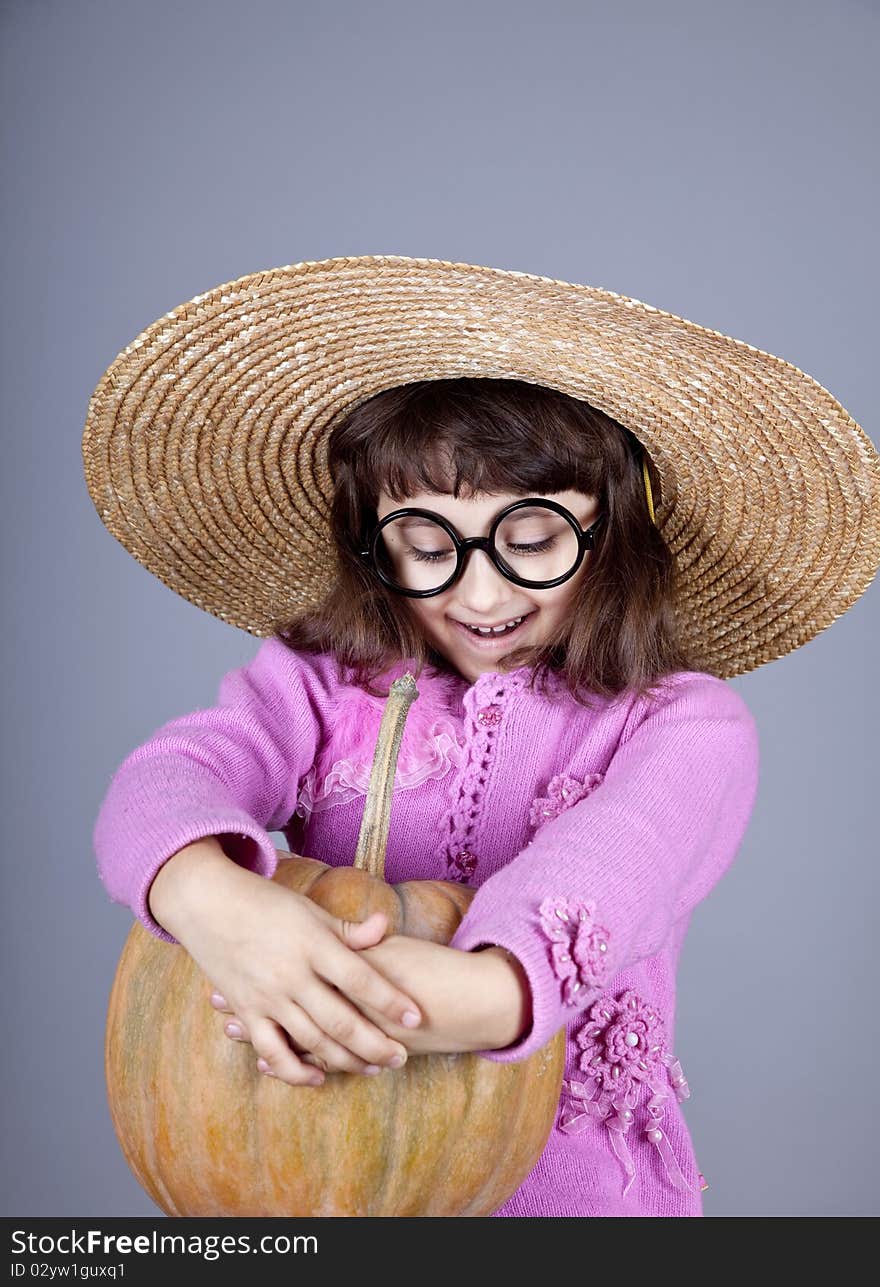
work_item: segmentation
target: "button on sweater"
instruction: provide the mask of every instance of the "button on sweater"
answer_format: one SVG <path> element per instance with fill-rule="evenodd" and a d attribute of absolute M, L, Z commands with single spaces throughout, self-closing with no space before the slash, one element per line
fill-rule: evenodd
<path fill-rule="evenodd" d="M 703 672 L 680 671 L 659 681 L 650 694 L 576 703 L 559 674 L 533 687 L 529 667 L 483 674 L 475 681 L 429 668 L 421 672 L 398 756 L 386 867 L 387 881 L 443 879 L 465 882 L 477 891 L 449 946 L 467 951 L 494 944 L 509 950 L 523 966 L 531 994 L 531 1026 L 514 1045 L 479 1056 L 503 1062 L 526 1059 L 565 1027 L 566 1065 L 556 1121 L 540 1159 L 497 1216 L 701 1216 L 703 1182 L 681 1105 L 691 1091 L 673 1049 L 677 960 L 694 907 L 714 888 L 737 854 L 753 809 L 758 781 L 757 724 L 739 694 L 725 681 Z M 385 700 L 359 689 L 329 654 L 302 654 L 268 638 L 249 663 L 223 676 L 216 705 L 168 721 L 118 766 L 99 809 L 93 836 L 99 874 L 112 900 L 126 905 L 153 935 L 177 942 L 149 913 L 147 891 L 163 863 L 185 845 L 215 835 L 230 858 L 268 878 L 278 865 L 272 831 L 283 833 L 291 850 L 331 864 L 353 860 Z M 413 666 L 403 661 L 385 673 L 383 686 Z"/>

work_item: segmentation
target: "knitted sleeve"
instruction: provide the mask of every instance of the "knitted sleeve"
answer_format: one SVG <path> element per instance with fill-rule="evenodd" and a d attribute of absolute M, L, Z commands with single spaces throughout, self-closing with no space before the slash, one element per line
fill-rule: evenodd
<path fill-rule="evenodd" d="M 757 726 L 742 698 L 726 682 L 711 675 L 689 672 L 657 705 L 636 701 L 602 782 L 585 797 L 545 823 L 527 847 L 481 885 L 449 945 L 466 951 L 497 944 L 520 960 L 531 989 L 532 1021 L 530 1029 L 513 1046 L 478 1053 L 499 1062 L 520 1061 L 539 1049 L 578 1012 L 592 1005 L 616 973 L 659 952 L 673 925 L 710 892 L 732 862 L 741 843 L 756 798 L 758 775 Z"/>
<path fill-rule="evenodd" d="M 92 837 L 99 874 L 112 900 L 127 905 L 150 932 L 167 942 L 178 943 L 150 914 L 147 892 L 163 863 L 185 845 L 207 836 L 218 836 L 228 856 L 250 870 L 271 878 L 278 862 L 270 831 L 282 829 L 296 807 L 299 782 L 314 761 L 319 735 L 319 711 L 327 695 L 318 669 L 274 639 L 268 639 L 250 663 L 227 673 L 220 682 L 218 704 L 169 721 L 122 762 L 112 779 L 98 813 Z"/>

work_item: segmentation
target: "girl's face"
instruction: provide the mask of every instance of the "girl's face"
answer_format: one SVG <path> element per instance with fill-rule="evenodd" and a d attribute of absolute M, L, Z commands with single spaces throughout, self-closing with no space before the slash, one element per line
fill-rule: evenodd
<path fill-rule="evenodd" d="M 541 590 L 519 586 L 499 573 L 484 550 L 471 550 L 460 578 L 447 591 L 425 598 L 404 599 L 431 646 L 472 683 L 483 673 L 497 671 L 500 660 L 518 647 L 543 644 L 566 617 L 568 606 L 589 568 L 592 553 L 587 550 L 575 574 L 561 585 Z M 462 538 L 488 536 L 492 521 L 502 509 L 532 493 L 497 495 L 471 494 L 467 499 L 446 494 L 421 493 L 396 502 L 383 491 L 378 498 L 377 519 L 408 505 L 429 510 L 450 522 Z M 599 516 L 598 497 L 571 490 L 543 495 L 565 506 L 585 529 Z M 475 635 L 465 625 L 489 627 L 507 623 L 518 617 L 526 618 L 514 632 L 499 637 Z"/>

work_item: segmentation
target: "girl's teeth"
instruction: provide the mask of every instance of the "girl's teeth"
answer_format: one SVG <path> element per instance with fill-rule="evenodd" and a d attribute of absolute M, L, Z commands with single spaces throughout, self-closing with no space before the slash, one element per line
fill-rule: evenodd
<path fill-rule="evenodd" d="M 501 634 L 519 625 L 524 618 L 519 618 L 495 628 L 481 628 L 468 625 L 467 627 L 471 632 L 486 636 L 496 634 Z"/>

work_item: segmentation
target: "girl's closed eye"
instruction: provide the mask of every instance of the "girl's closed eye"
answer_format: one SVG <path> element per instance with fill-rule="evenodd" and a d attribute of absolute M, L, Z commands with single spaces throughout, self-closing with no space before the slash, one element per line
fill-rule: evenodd
<path fill-rule="evenodd" d="M 420 562 L 437 562 L 454 557 L 454 551 L 435 551 L 418 549 L 411 546 L 407 552 L 409 556 Z"/>
<path fill-rule="evenodd" d="M 406 554 L 418 561 L 425 562 L 437 562 L 454 558 L 454 550 L 424 550 L 414 547 L 410 547 Z M 539 542 L 528 544 L 519 544 L 506 547 L 511 553 L 524 555 L 542 553 L 551 550 L 556 542 L 556 538 L 552 537 Z"/>

